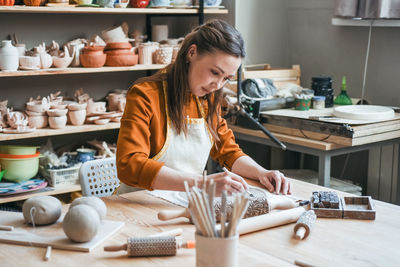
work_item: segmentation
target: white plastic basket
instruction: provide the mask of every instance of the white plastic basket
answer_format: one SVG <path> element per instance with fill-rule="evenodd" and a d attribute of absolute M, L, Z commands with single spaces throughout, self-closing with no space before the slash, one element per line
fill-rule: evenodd
<path fill-rule="evenodd" d="M 40 172 L 43 176 L 48 182 L 50 187 L 56 187 L 60 186 L 67 185 L 79 184 L 79 171 L 81 164 L 78 164 L 71 167 L 62 169 L 46 169 L 45 167 L 41 166 L 40 167 Z"/>
<path fill-rule="evenodd" d="M 82 164 L 80 171 L 80 182 L 82 190 L 83 195 L 88 196 L 95 196 L 99 197 L 108 196 L 112 195 L 116 188 L 119 188 L 120 182 L 117 176 L 116 163 L 116 158 L 103 158 L 105 159 L 100 159 L 88 161 Z"/>

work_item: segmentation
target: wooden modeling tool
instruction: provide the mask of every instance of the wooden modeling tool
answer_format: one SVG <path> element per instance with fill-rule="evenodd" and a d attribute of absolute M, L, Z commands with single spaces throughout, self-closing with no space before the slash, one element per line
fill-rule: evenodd
<path fill-rule="evenodd" d="M 301 240 L 307 237 L 311 231 L 312 228 L 316 220 L 316 215 L 313 210 L 308 210 L 302 214 L 296 223 L 295 227 L 294 228 L 295 237 L 297 240 Z"/>
<path fill-rule="evenodd" d="M 126 250 L 129 257 L 152 256 L 159 256 L 176 255 L 178 249 L 183 248 L 195 248 L 195 241 L 178 242 L 175 236 L 157 236 L 155 237 L 134 237 L 128 238 L 127 243 L 122 245 L 110 246 L 105 246 L 103 251 L 113 251 Z"/>
<path fill-rule="evenodd" d="M 243 218 L 253 217 L 268 213 L 272 210 L 279 209 L 279 210 L 295 208 L 297 205 L 295 201 L 291 199 L 284 196 L 275 196 L 268 198 L 269 193 L 265 190 L 257 187 L 250 187 L 249 191 L 253 197 L 248 196 L 249 200 L 249 206 Z M 222 212 L 224 209 L 225 215 L 225 219 L 229 218 L 232 212 L 233 201 L 232 197 L 225 197 L 225 204 L 222 204 L 223 200 L 223 197 L 215 199 L 214 203 L 214 207 L 216 219 L 219 223 L 222 219 Z M 187 207 L 186 209 L 176 210 L 166 210 L 158 212 L 158 219 L 165 221 L 173 219 L 182 217 L 191 219 L 189 210 Z"/>
<path fill-rule="evenodd" d="M 0 230 L 5 231 L 13 231 L 14 229 L 14 227 L 12 226 L 4 225 L 0 225 Z"/>
<path fill-rule="evenodd" d="M 45 261 L 48 261 L 50 259 L 51 255 L 52 248 L 51 246 L 47 246 L 46 252 L 44 258 Z"/>

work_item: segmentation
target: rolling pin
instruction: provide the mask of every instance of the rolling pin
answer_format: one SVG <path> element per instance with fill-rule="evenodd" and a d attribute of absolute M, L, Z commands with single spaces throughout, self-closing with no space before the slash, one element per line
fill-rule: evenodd
<path fill-rule="evenodd" d="M 268 213 L 272 210 L 279 209 L 289 209 L 294 208 L 297 206 L 294 200 L 288 198 L 283 196 L 279 196 L 273 197 L 268 199 L 268 193 L 263 189 L 255 187 L 251 187 L 249 190 L 253 197 L 249 196 L 250 201 L 249 206 L 243 218 L 253 217 Z M 164 221 L 182 217 L 191 219 L 190 216 L 189 210 L 190 209 L 186 208 L 181 210 L 166 210 L 158 212 L 158 219 Z M 214 202 L 214 207 L 216 215 L 216 220 L 220 222 L 221 214 L 221 198 L 217 198 L 219 199 Z M 227 201 L 226 210 L 227 218 L 229 218 L 232 211 L 233 201 L 228 199 Z"/>
<path fill-rule="evenodd" d="M 253 232 L 270 228 L 287 224 L 294 222 L 296 222 L 305 211 L 304 207 L 299 207 L 291 209 L 261 215 L 259 216 L 243 219 L 239 223 L 238 231 L 239 235 L 241 235 Z"/>
<path fill-rule="evenodd" d="M 128 238 L 127 243 L 122 245 L 110 246 L 105 246 L 103 251 L 113 251 L 126 250 L 129 257 L 152 256 L 159 256 L 176 255 L 178 248 L 195 248 L 195 241 L 178 242 L 175 236 L 154 236 L 152 237 L 132 237 Z"/>
<path fill-rule="evenodd" d="M 294 230 L 295 238 L 299 240 L 306 238 L 309 234 L 316 220 L 316 216 L 313 210 L 308 210 L 302 214 L 296 223 Z"/>

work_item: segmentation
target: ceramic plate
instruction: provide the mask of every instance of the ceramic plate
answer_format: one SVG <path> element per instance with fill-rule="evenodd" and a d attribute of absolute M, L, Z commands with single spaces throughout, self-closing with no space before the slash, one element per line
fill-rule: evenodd
<path fill-rule="evenodd" d="M 0 194 L 1 196 L 8 195 L 18 194 L 22 193 L 29 192 L 41 189 L 46 187 L 47 186 L 47 182 L 44 181 L 37 185 L 27 186 L 29 187 L 25 188 L 18 189 L 14 191 L 8 189 L 2 188 L 0 186 Z"/>
<path fill-rule="evenodd" d="M 33 127 L 27 127 L 25 130 L 21 131 L 20 131 L 16 129 L 9 128 L 5 128 L 3 129 L 3 133 L 8 134 L 12 134 L 29 133 L 33 132 L 37 129 Z"/>
<path fill-rule="evenodd" d="M 346 106 L 334 107 L 333 113 L 336 117 L 349 119 L 368 120 L 385 120 L 389 119 L 394 118 L 394 112 L 392 108 L 383 106 L 371 105 L 350 105 Z"/>
<path fill-rule="evenodd" d="M 76 5 L 79 7 L 100 7 L 100 5 L 96 4 L 85 4 L 81 5 Z"/>
<path fill-rule="evenodd" d="M 171 5 L 168 5 L 164 6 L 151 6 L 151 8 L 170 8 L 174 6 Z"/>

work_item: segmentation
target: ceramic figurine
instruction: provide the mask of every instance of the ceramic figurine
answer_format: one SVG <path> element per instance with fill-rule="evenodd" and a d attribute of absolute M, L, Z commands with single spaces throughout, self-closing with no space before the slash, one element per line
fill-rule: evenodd
<path fill-rule="evenodd" d="M 52 58 L 46 51 L 45 43 L 34 48 L 34 53 L 40 57 L 41 64 L 40 68 L 42 69 L 46 69 L 51 67 L 52 63 Z"/>

